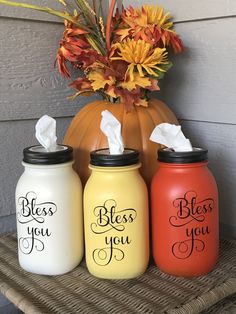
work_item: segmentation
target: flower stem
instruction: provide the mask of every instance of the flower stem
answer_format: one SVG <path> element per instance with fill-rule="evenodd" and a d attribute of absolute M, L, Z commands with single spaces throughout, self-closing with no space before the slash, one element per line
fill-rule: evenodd
<path fill-rule="evenodd" d="M 59 17 L 70 22 L 71 22 L 79 27 L 84 30 L 89 30 L 87 27 L 81 24 L 73 18 L 75 17 L 71 15 L 66 11 L 64 13 L 57 10 L 54 10 L 48 7 L 42 7 L 35 5 L 28 4 L 5 0 L 0 0 L 0 4 L 3 4 L 15 7 L 21 7 L 29 9 L 37 10 L 38 11 L 42 11 Z"/>
<path fill-rule="evenodd" d="M 113 13 L 116 2 L 116 0 L 111 0 L 111 3 L 109 9 L 107 21 L 106 30 L 106 44 L 108 52 L 110 50 L 111 42 L 111 25 Z"/>

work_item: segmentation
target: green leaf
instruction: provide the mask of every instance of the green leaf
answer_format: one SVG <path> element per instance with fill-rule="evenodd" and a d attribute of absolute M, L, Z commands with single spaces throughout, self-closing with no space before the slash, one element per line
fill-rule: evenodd
<path fill-rule="evenodd" d="M 42 11 L 59 17 L 63 19 L 63 20 L 67 20 L 73 23 L 82 29 L 89 31 L 89 29 L 74 19 L 74 17 L 67 12 L 63 12 L 51 9 L 52 8 L 46 7 L 42 7 L 34 5 L 24 3 L 20 3 L 6 0 L 0 0 L 0 4 L 4 4 L 10 6 L 27 8 L 28 9 L 34 9 L 32 10 Z"/>
<path fill-rule="evenodd" d="M 168 62 L 167 64 L 163 64 L 160 66 L 165 72 L 160 71 L 156 69 L 153 69 L 153 70 L 158 76 L 159 77 L 153 76 L 148 75 L 148 76 L 158 80 L 163 79 L 166 73 L 172 66 L 173 65 L 172 62 Z"/>

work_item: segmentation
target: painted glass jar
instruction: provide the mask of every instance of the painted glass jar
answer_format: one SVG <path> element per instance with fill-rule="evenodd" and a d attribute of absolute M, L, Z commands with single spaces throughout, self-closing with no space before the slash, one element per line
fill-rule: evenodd
<path fill-rule="evenodd" d="M 73 151 L 71 147 L 63 145 L 58 145 L 56 152 L 46 152 L 42 146 L 34 146 L 24 149 L 23 154 L 23 164 L 25 170 L 18 182 L 16 189 L 16 208 L 19 264 L 20 262 L 21 267 L 30 272 L 47 275 L 57 275 L 65 273 L 71 270 L 79 264 L 83 256 L 84 249 L 83 238 L 82 194 L 82 189 L 79 177 L 72 169 L 73 157 Z"/>
<path fill-rule="evenodd" d="M 146 270 L 149 259 L 149 238 L 148 197 L 146 185 L 139 173 L 139 169 L 140 165 L 137 151 L 130 149 L 125 149 L 124 153 L 119 155 L 110 155 L 108 149 L 100 149 L 91 153 L 91 159 L 90 163 L 91 175 L 86 184 L 84 192 L 84 211 L 85 241 L 86 261 L 88 269 L 92 275 L 102 278 L 111 279 L 126 279 L 136 277 L 140 275 Z"/>
<path fill-rule="evenodd" d="M 192 277 L 202 275 L 211 271 L 217 261 L 219 240 L 218 229 L 218 195 L 216 183 L 214 178 L 207 166 L 208 163 L 207 150 L 196 148 L 191 152 L 175 152 L 169 149 L 158 150 L 159 169 L 153 178 L 151 188 L 152 226 L 153 254 L 156 265 L 164 272 L 177 276 Z"/>

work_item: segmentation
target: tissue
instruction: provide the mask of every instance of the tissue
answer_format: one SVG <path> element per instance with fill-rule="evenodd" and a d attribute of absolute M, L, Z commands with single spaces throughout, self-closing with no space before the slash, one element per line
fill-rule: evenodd
<path fill-rule="evenodd" d="M 189 140 L 184 135 L 181 130 L 181 126 L 174 125 L 167 123 L 163 123 L 156 126 L 151 135 L 150 138 L 151 141 L 164 145 L 167 147 L 172 149 L 177 152 L 188 151 L 192 151 L 193 149 L 191 144 Z"/>
<path fill-rule="evenodd" d="M 122 154 L 124 150 L 123 140 L 121 134 L 121 125 L 119 121 L 112 115 L 112 113 L 107 110 L 105 110 L 101 112 L 102 117 L 100 127 L 103 133 L 107 136 L 109 149 L 110 153 L 115 155 L 118 154 Z"/>
<path fill-rule="evenodd" d="M 45 115 L 40 118 L 36 124 L 35 129 L 35 135 L 38 141 L 46 150 L 48 152 L 56 151 L 57 144 L 56 129 L 56 120 L 51 117 L 47 115 Z"/>

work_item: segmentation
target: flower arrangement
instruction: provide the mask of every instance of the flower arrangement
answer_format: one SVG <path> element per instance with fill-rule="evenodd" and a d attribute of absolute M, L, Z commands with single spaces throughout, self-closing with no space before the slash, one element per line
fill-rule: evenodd
<path fill-rule="evenodd" d="M 89 94 L 95 92 L 101 93 L 107 99 L 112 102 L 120 101 L 125 104 L 127 111 L 132 110 L 133 105 L 142 106 L 147 106 L 147 92 L 159 90 L 158 82 L 172 65 L 168 58 L 169 48 L 178 53 L 183 51 L 183 44 L 173 27 L 170 14 L 165 12 L 161 6 L 144 5 L 140 8 L 122 8 L 121 13 L 117 8 L 114 15 L 116 0 L 112 0 L 110 6 L 106 23 L 104 22 L 102 0 L 92 0 L 91 5 L 85 0 L 58 0 L 64 8 L 59 11 L 44 7 L 10 1 L 0 0 L 1 4 L 23 7 L 43 11 L 60 17 L 65 20 L 65 29 L 56 58 L 56 63 L 62 76 L 70 77 L 69 63 L 78 71 L 78 78 L 69 85 L 77 90 L 72 99 L 82 94 Z"/>

